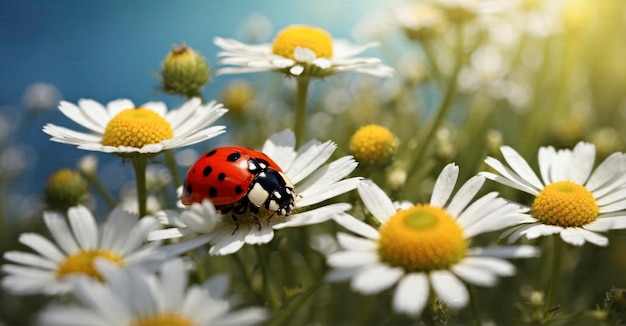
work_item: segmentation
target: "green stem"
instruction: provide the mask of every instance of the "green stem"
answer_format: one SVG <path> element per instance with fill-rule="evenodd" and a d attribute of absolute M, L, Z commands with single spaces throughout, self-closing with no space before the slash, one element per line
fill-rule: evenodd
<path fill-rule="evenodd" d="M 482 326 L 482 324 L 480 316 L 480 311 L 476 297 L 475 290 L 474 286 L 470 285 L 468 285 L 468 290 L 470 298 L 471 309 L 473 317 L 474 317 L 475 323 L 478 326 Z"/>
<path fill-rule="evenodd" d="M 268 325 L 282 325 L 289 321 L 289 320 L 302 305 L 324 284 L 324 279 L 325 278 L 321 277 L 307 289 L 302 293 L 289 305 L 287 307 L 282 313 L 274 315 L 276 316 L 268 321 Z"/>
<path fill-rule="evenodd" d="M 443 99 L 437 111 L 437 115 L 433 121 L 429 126 L 426 133 L 421 138 L 418 142 L 418 147 L 413 157 L 410 161 L 408 168 L 413 174 L 416 164 L 422 161 L 424 155 L 434 139 L 434 135 L 446 118 L 451 108 L 451 105 L 456 94 L 458 81 L 458 76 L 462 67 L 464 58 L 463 48 L 464 46 L 462 26 L 457 26 L 456 30 L 457 34 L 456 60 L 454 69 L 448 83 L 448 87 Z"/>
<path fill-rule="evenodd" d="M 266 299 L 271 309 L 275 312 L 279 309 L 280 305 L 279 301 L 273 287 L 271 286 L 270 273 L 269 267 L 266 260 L 266 256 L 258 245 L 254 245 L 254 246 L 261 269 L 263 282 L 263 291 L 266 296 Z"/>
<path fill-rule="evenodd" d="M 138 210 L 140 218 L 147 215 L 147 199 L 146 178 L 147 158 L 144 156 L 136 156 L 131 159 L 135 173 L 137 190 Z"/>
<path fill-rule="evenodd" d="M 177 189 L 182 185 L 180 177 L 178 173 L 178 171 L 176 163 L 173 152 L 171 149 L 169 149 L 165 151 L 165 163 L 168 168 L 169 169 L 172 176 L 175 188 L 176 189 Z"/>
<path fill-rule="evenodd" d="M 553 234 L 553 254 L 551 268 L 550 278 L 548 286 L 547 296 L 544 311 L 547 312 L 553 308 L 556 294 L 556 291 L 559 279 L 562 262 L 563 250 L 563 242 L 560 238 L 558 234 Z"/>
<path fill-rule="evenodd" d="M 306 102 L 310 78 L 306 76 L 296 77 L 297 83 L 297 94 L 296 105 L 295 124 L 294 129 L 296 140 L 296 148 L 298 148 L 302 145 L 304 134 L 306 127 Z"/>
<path fill-rule="evenodd" d="M 234 259 L 237 266 L 240 271 L 240 272 L 248 290 L 255 294 L 256 297 L 260 298 L 260 296 L 257 290 L 256 292 L 248 275 L 248 274 L 247 270 L 240 256 L 241 255 L 241 251 L 231 255 Z"/>
<path fill-rule="evenodd" d="M 104 200 L 110 208 L 114 208 L 117 204 L 111 194 L 107 191 L 98 178 L 95 174 L 91 175 L 80 172 L 83 176 L 91 185 L 95 190 Z"/>
<path fill-rule="evenodd" d="M 442 83 L 444 82 L 444 78 L 442 73 L 436 60 L 436 58 L 433 52 L 432 45 L 433 44 L 429 41 L 426 40 L 422 42 L 422 47 L 427 60 L 430 66 L 433 78 L 437 83 L 441 82 Z"/>

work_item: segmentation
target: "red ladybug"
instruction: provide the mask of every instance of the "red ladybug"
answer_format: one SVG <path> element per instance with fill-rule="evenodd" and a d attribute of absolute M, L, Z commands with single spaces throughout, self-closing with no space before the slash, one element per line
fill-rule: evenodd
<path fill-rule="evenodd" d="M 231 212 L 235 215 L 243 215 L 248 209 L 256 215 L 261 207 L 282 217 L 291 214 L 294 208 L 294 203 L 297 197 L 295 193 L 293 184 L 278 165 L 266 155 L 259 151 L 239 146 L 229 146 L 215 149 L 206 153 L 196 161 L 187 173 L 182 198 L 182 203 L 188 205 L 208 199 L 223 213 Z"/>

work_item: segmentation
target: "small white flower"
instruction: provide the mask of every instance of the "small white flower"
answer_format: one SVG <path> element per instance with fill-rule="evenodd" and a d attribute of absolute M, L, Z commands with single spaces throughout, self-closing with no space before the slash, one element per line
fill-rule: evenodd
<path fill-rule="evenodd" d="M 344 71 L 349 71 L 368 74 L 381 77 L 387 77 L 392 75 L 393 69 L 381 63 L 378 58 L 364 57 L 357 57 L 360 53 L 378 44 L 373 42 L 362 46 L 356 46 L 345 40 L 334 39 L 324 30 L 307 26 L 294 25 L 286 28 L 279 33 L 272 44 L 250 45 L 231 39 L 216 37 L 213 42 L 225 51 L 218 53 L 221 58 L 220 64 L 230 66 L 218 69 L 218 74 L 241 73 L 268 71 L 276 71 L 295 76 L 308 76 L 321 77 Z"/>
<path fill-rule="evenodd" d="M 188 285 L 188 274 L 181 259 L 173 259 L 162 265 L 158 276 L 139 270 L 123 270 L 116 265 L 102 260 L 96 261 L 96 265 L 107 282 L 103 283 L 84 278 L 78 279 L 75 283 L 75 292 L 80 304 L 52 305 L 37 316 L 41 325 L 75 326 L 164 325 L 196 325 L 200 326 L 217 325 L 253 325 L 263 322 L 267 317 L 267 310 L 255 307 L 246 308 L 236 311 L 230 311 L 233 305 L 225 296 L 228 285 L 228 277 L 224 275 L 214 276 L 201 285 Z"/>
<path fill-rule="evenodd" d="M 80 100 L 77 105 L 64 101 L 60 103 L 59 108 L 67 117 L 93 132 L 89 133 L 76 131 L 52 124 L 47 124 L 43 127 L 43 131 L 52 136 L 51 141 L 75 145 L 80 149 L 110 153 L 125 154 L 137 153 L 148 154 L 158 153 L 164 150 L 191 145 L 214 137 L 224 132 L 225 126 L 208 127 L 228 110 L 214 101 L 203 105 L 198 97 L 185 102 L 180 108 L 168 112 L 166 105 L 161 102 L 148 102 L 137 108 L 129 99 L 121 99 L 109 102 L 106 107 L 96 101 L 85 99 Z"/>
<path fill-rule="evenodd" d="M 167 239 L 193 235 L 192 239 L 167 247 L 174 252 L 184 252 L 211 242 L 212 246 L 208 253 L 212 255 L 227 255 L 237 251 L 245 244 L 264 244 L 272 240 L 276 229 L 322 223 L 349 209 L 351 205 L 344 203 L 337 203 L 306 210 L 310 206 L 315 205 L 356 188 L 361 178 L 342 179 L 356 169 L 357 163 L 351 156 L 345 156 L 323 166 L 336 149 L 336 144 L 330 141 L 324 143 L 314 140 L 305 144 L 296 152 L 295 147 L 295 136 L 290 129 L 271 136 L 264 144 L 262 152 L 269 156 L 282 170 L 295 186 L 297 197 L 294 210 L 296 213 L 286 216 L 273 215 L 269 221 L 263 218 L 256 219 L 251 216 L 238 216 L 238 229 L 230 215 L 223 216 L 217 213 L 209 201 L 192 204 L 189 209 L 179 214 L 173 211 L 168 211 L 157 214 L 163 223 L 177 227 L 152 232 L 148 240 Z"/>
<path fill-rule="evenodd" d="M 98 279 L 101 277 L 93 265 L 93 260 L 97 258 L 105 259 L 125 267 L 139 266 L 151 269 L 166 258 L 159 250 L 160 242 L 155 242 L 143 245 L 148 233 L 159 226 L 158 220 L 150 217 L 139 219 L 135 216 L 123 211 L 119 208 L 114 210 L 102 225 L 98 226 L 91 212 L 82 205 L 68 209 L 69 226 L 64 216 L 55 212 L 44 212 L 44 220 L 56 244 L 36 233 L 25 233 L 20 235 L 19 242 L 32 248 L 37 254 L 18 251 L 9 251 L 4 254 L 4 259 L 14 263 L 2 265 L 2 271 L 7 274 L 2 280 L 2 287 L 11 293 L 20 294 L 59 294 L 68 292 L 72 290 L 71 280 L 77 276 L 87 276 Z"/>
<path fill-rule="evenodd" d="M 552 146 L 539 148 L 538 158 L 541 180 L 523 158 L 512 147 L 504 146 L 500 148 L 508 167 L 493 157 L 489 157 L 484 161 L 501 175 L 485 172 L 480 173 L 492 180 L 535 196 L 532 205 L 533 219 L 527 223 L 512 229 L 502 236 L 509 236 L 510 243 L 524 236 L 529 239 L 558 233 L 564 241 L 570 244 L 579 246 L 587 242 L 600 246 L 606 246 L 609 239 L 597 233 L 626 228 L 626 155 L 618 152 L 609 156 L 592 172 L 595 161 L 596 148 L 593 144 L 580 142 L 572 149 L 555 150 Z"/>
<path fill-rule="evenodd" d="M 363 181 L 357 188 L 366 207 L 381 224 L 378 230 L 345 213 L 335 220 L 347 229 L 360 235 L 359 237 L 343 233 L 338 233 L 338 240 L 342 250 L 328 255 L 328 264 L 335 269 L 327 276 L 330 281 L 351 280 L 352 289 L 364 294 L 375 294 L 396 285 L 393 297 L 393 308 L 397 312 L 415 316 L 420 315 L 427 303 L 431 289 L 448 307 L 455 309 L 463 307 L 468 303 L 469 295 L 464 282 L 481 286 L 493 286 L 499 277 L 514 275 L 515 266 L 502 258 L 522 258 L 535 256 L 539 253 L 536 248 L 529 246 L 514 246 L 470 247 L 470 239 L 479 234 L 500 229 L 530 219 L 523 208 L 499 198 L 494 191 L 472 202 L 486 179 L 481 176 L 475 176 L 468 181 L 451 197 L 458 175 L 458 166 L 449 163 L 443 170 L 436 181 L 430 202 L 416 205 L 410 208 L 397 210 L 395 205 L 379 187 L 369 181 Z"/>

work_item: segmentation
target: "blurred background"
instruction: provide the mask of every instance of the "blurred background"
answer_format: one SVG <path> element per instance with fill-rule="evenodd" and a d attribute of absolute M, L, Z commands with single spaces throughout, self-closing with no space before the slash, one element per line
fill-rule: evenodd
<path fill-rule="evenodd" d="M 346 38 L 356 43 L 379 42 L 381 46 L 364 52 L 397 69 L 394 77 L 386 79 L 348 74 L 315 81 L 310 89 L 307 137 L 337 142 L 337 156 L 349 154 L 349 137 L 360 127 L 373 122 L 390 128 L 400 143 L 394 162 L 382 170 L 361 165 L 355 174 L 372 178 L 396 199 L 427 200 L 434 178 L 448 161 L 460 164 L 462 181 L 486 168 L 482 163 L 486 154 L 500 158 L 498 148 L 505 143 L 515 148 L 535 167 L 538 146 L 572 147 L 581 139 L 597 145 L 597 162 L 615 151 L 626 152 L 626 2 L 619 0 L 595 1 L 588 0 L 408 1 L 343 0 L 293 1 L 200 1 L 64 1 L 0 0 L 0 213 L 3 217 L 2 251 L 22 247 L 15 241 L 20 232 L 42 230 L 43 190 L 51 173 L 65 167 L 76 168 L 77 162 L 89 153 L 52 141 L 40 130 L 46 122 L 73 128 L 78 127 L 56 109 L 59 99 L 75 103 L 83 97 L 105 103 L 118 98 L 129 98 L 137 105 L 158 99 L 174 109 L 186 99 L 158 92 L 160 65 L 174 45 L 185 44 L 202 54 L 212 68 L 217 66 L 215 35 L 251 43 L 269 43 L 279 30 L 291 24 L 307 24 L 325 29 L 336 38 Z M 182 176 L 198 154 L 224 143 L 258 146 L 273 132 L 293 126 L 294 82 L 272 72 L 259 74 L 215 76 L 202 91 L 203 99 L 223 101 L 231 111 L 217 123 L 229 125 L 226 134 L 175 154 Z M 626 234 L 613 231 L 608 249 L 587 246 L 580 251 L 569 249 L 564 266 L 563 295 L 574 298 L 565 305 L 569 312 L 601 305 L 606 292 L 612 285 L 626 287 Z M 504 281 L 501 288 L 480 290 L 486 301 L 514 306 L 520 297 L 529 297 L 542 266 L 518 265 L 526 276 Z M 123 198 L 133 175 L 131 165 L 103 153 L 95 153 L 98 177 L 117 202 Z M 412 157 L 451 86 L 455 84 L 445 120 L 435 131 L 418 163 Z M 25 322 L 28 309 L 5 296 L 0 321 Z M 319 294 L 330 302 L 346 302 L 346 287 Z M 366 317 L 381 324 L 406 321 L 387 317 L 388 311 L 374 311 Z M 491 185 L 507 198 L 528 204 L 527 196 Z M 496 322 L 504 323 L 521 320 L 507 312 L 493 311 Z M 444 17 L 419 7 L 423 2 L 448 8 Z M 90 202 L 99 217 L 109 210 L 97 195 Z M 154 175 L 167 187 L 169 175 L 156 169 Z M 359 298 L 359 304 L 377 306 L 381 299 Z M 477 4 L 469 9 L 454 11 L 454 4 L 467 3 Z M 316 322 L 344 321 L 320 314 Z M 497 235 L 477 241 L 497 243 Z M 334 318 L 347 313 L 333 309 Z M 578 264 L 593 266 L 602 268 L 577 268 Z M 30 298 L 35 302 L 43 304 L 44 298 Z M 323 301 L 316 301 L 319 309 L 325 309 Z M 307 321 L 304 313 L 294 320 Z"/>

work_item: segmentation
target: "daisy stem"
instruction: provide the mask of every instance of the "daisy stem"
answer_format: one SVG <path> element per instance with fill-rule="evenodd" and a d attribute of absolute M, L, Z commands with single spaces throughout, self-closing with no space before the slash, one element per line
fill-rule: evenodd
<path fill-rule="evenodd" d="M 548 286 L 547 296 L 545 305 L 544 312 L 548 312 L 553 308 L 554 304 L 556 291 L 560 275 L 561 265 L 562 264 L 563 244 L 558 234 L 553 234 L 553 254 L 551 268 L 550 278 Z"/>
<path fill-rule="evenodd" d="M 175 188 L 176 189 L 177 189 L 182 185 L 181 182 L 180 176 L 179 176 L 177 167 L 173 152 L 171 149 L 169 149 L 165 151 L 165 162 L 172 176 Z"/>
<path fill-rule="evenodd" d="M 146 182 L 146 178 L 147 158 L 143 156 L 136 156 L 131 159 L 135 173 L 136 179 L 137 194 L 138 206 L 139 217 L 141 218 L 147 214 L 147 199 Z"/>
<path fill-rule="evenodd" d="M 86 173 L 81 172 L 81 174 L 91 185 L 96 191 L 104 200 L 111 209 L 117 205 L 115 201 L 109 192 L 107 191 L 98 178 L 95 174 L 91 175 Z"/>
<path fill-rule="evenodd" d="M 273 287 L 271 286 L 270 273 L 269 267 L 266 260 L 268 258 L 257 244 L 253 246 L 255 248 L 261 269 L 263 282 L 263 291 L 266 297 L 266 301 L 268 302 L 270 307 L 272 311 L 276 311 L 279 309 L 280 305 L 279 301 Z"/>
<path fill-rule="evenodd" d="M 297 83 L 297 92 L 296 107 L 295 124 L 294 129 L 296 140 L 296 148 L 300 147 L 303 141 L 304 133 L 306 126 L 306 102 L 310 78 L 305 76 L 296 77 Z"/>
<path fill-rule="evenodd" d="M 454 69 L 449 79 L 447 86 L 447 90 L 441 103 L 434 119 L 428 127 L 427 131 L 418 141 L 418 147 L 413 157 L 410 161 L 408 168 L 415 172 L 415 167 L 423 166 L 421 164 L 417 164 L 422 162 L 424 155 L 434 139 L 434 135 L 445 120 L 452 106 L 453 99 L 456 94 L 458 81 L 458 77 L 462 67 L 464 59 L 464 52 L 463 29 L 461 25 L 457 25 L 456 28 L 457 42 L 455 55 L 456 59 Z"/>
<path fill-rule="evenodd" d="M 273 318 L 268 321 L 268 325 L 281 325 L 286 324 L 296 311 L 324 284 L 324 279 L 325 278 L 321 277 L 307 289 L 303 292 L 290 303 L 282 313 L 276 314 Z"/>
<path fill-rule="evenodd" d="M 468 290 L 470 298 L 471 310 L 475 321 L 475 325 L 480 326 L 482 326 L 482 324 L 480 316 L 480 309 L 479 309 L 474 286 L 468 284 Z"/>

